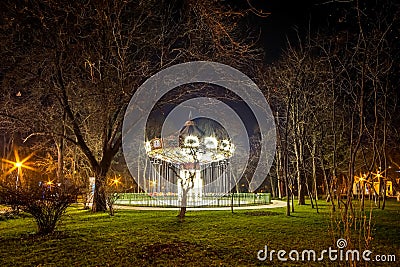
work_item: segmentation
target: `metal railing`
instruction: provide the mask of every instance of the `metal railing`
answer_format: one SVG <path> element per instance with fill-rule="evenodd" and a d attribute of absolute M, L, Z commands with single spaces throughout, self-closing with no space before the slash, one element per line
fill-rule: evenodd
<path fill-rule="evenodd" d="M 255 205 L 262 205 L 271 204 L 271 193 L 230 193 L 228 194 L 212 194 L 204 195 L 195 199 L 188 197 L 187 206 L 190 207 L 228 207 L 233 205 L 235 207 Z M 151 207 L 180 207 L 180 198 L 175 194 L 152 195 L 147 193 L 120 193 L 118 199 L 115 204 L 120 205 L 142 206 Z"/>

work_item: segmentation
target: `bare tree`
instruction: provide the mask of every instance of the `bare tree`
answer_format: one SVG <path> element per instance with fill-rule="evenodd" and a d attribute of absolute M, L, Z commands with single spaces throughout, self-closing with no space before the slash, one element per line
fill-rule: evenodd
<path fill-rule="evenodd" d="M 28 140 L 37 136 L 45 136 L 54 138 L 58 149 L 59 175 L 61 180 L 64 145 L 75 145 L 80 149 L 87 159 L 96 178 L 93 211 L 106 211 L 105 180 L 113 158 L 121 147 L 121 126 L 126 105 L 137 87 L 148 77 L 164 67 L 189 60 L 207 60 L 211 59 L 237 66 L 245 66 L 248 62 L 245 58 L 257 53 L 253 48 L 254 40 L 248 39 L 244 42 L 240 34 L 247 11 L 235 10 L 228 5 L 216 4 L 212 1 L 195 2 L 189 1 L 182 3 L 178 1 L 167 2 L 151 1 L 126 1 L 74 3 L 61 1 L 34 1 L 27 3 L 7 1 L 2 4 L 7 30 L 2 32 L 2 45 L 3 57 L 8 59 L 3 85 L 7 88 L 18 87 L 20 91 L 9 91 L 7 95 L 10 99 L 5 115 L 11 123 L 23 125 Z M 20 100 L 21 110 L 10 109 Z M 14 99 L 16 95 L 23 95 L 21 99 Z M 242 21 L 239 26 L 233 21 Z M 32 117 L 32 107 L 35 111 Z"/>

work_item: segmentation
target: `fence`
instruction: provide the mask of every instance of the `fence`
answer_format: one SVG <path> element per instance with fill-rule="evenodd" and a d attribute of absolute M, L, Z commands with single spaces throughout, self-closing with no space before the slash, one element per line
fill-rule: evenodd
<path fill-rule="evenodd" d="M 271 204 L 271 193 L 231 193 L 229 194 L 221 195 L 215 194 L 203 195 L 201 198 L 193 200 L 188 199 L 187 204 L 188 207 L 228 207 L 233 205 L 235 207 L 257 205 L 262 205 Z M 145 193 L 120 193 L 118 199 L 115 204 L 120 205 L 145 206 L 164 207 L 175 207 L 180 206 L 180 200 L 176 194 L 157 195 L 153 195 Z"/>

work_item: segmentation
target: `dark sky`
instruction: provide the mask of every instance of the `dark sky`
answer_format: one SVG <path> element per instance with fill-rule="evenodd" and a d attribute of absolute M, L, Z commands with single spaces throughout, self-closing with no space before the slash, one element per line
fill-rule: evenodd
<path fill-rule="evenodd" d="M 354 26 L 350 23 L 352 19 L 349 11 L 355 6 L 355 0 L 265 0 L 261 1 L 257 0 L 249 0 L 252 5 L 256 8 L 272 14 L 265 18 L 258 18 L 262 31 L 262 40 L 265 51 L 266 61 L 270 63 L 277 60 L 286 46 L 288 41 L 296 43 L 298 39 L 296 29 L 299 33 L 299 35 L 302 39 L 308 33 L 314 34 L 317 32 L 328 35 L 328 31 L 343 30 L 347 30 Z M 397 1 L 364 0 L 359 1 L 360 6 L 368 6 L 371 10 L 371 14 L 375 15 L 373 6 L 380 7 L 385 4 L 392 3 L 399 9 L 399 5 Z M 400 125 L 400 115 L 395 122 L 396 125 Z M 397 46 L 395 54 L 397 58 L 400 52 Z M 395 91 L 400 100 L 400 90 Z M 398 75 L 392 79 L 398 79 Z M 399 31 L 398 27 L 393 27 Z M 398 64 L 394 67 L 398 69 Z"/>
<path fill-rule="evenodd" d="M 309 28 L 311 32 L 325 29 L 329 25 L 332 27 L 337 27 L 342 13 L 349 8 L 350 3 L 341 1 L 319 0 L 267 0 L 263 1 L 249 0 L 253 7 L 271 13 L 268 17 L 258 19 L 262 29 L 262 39 L 266 54 L 267 61 L 273 61 L 279 56 L 289 40 L 292 42 L 297 42 L 297 31 L 302 38 L 307 33 Z"/>

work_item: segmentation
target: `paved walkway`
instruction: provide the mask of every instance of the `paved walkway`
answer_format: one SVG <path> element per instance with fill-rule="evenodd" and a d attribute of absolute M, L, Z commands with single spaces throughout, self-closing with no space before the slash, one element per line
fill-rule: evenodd
<path fill-rule="evenodd" d="M 244 206 L 238 207 L 234 207 L 234 210 L 247 210 L 262 209 L 266 209 L 284 207 L 286 206 L 286 201 L 274 200 L 271 204 L 267 205 Z M 172 210 L 177 211 L 181 208 L 177 207 L 173 208 L 153 207 L 146 207 L 130 206 L 116 205 L 115 204 L 114 209 L 125 210 L 133 210 L 154 211 L 165 211 Z M 188 211 L 204 211 L 209 210 L 207 211 L 222 210 L 229 210 L 232 208 L 230 207 L 201 207 L 197 208 L 187 208 Z"/>

